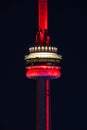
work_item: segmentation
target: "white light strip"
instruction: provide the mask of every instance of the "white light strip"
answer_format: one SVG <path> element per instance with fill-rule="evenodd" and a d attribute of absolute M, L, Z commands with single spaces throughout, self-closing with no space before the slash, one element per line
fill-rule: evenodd
<path fill-rule="evenodd" d="M 31 53 L 25 57 L 25 60 L 29 59 L 38 58 L 51 58 L 62 59 L 62 56 L 55 53 L 45 52 L 37 52 L 35 53 Z"/>
<path fill-rule="evenodd" d="M 37 46 L 29 48 L 30 53 L 31 52 L 40 51 L 46 51 L 57 52 L 57 48 L 56 47 L 46 46 Z"/>

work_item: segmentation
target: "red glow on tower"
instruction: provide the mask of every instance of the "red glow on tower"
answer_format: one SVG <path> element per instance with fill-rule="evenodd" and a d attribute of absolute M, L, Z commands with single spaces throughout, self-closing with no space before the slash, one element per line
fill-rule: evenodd
<path fill-rule="evenodd" d="M 48 66 L 44 65 L 46 66 L 34 66 L 28 67 L 30 66 L 26 67 L 27 71 L 26 73 L 26 77 L 30 78 L 34 78 L 43 77 L 52 79 L 53 78 L 59 78 L 61 76 L 60 67 L 56 66 Z"/>
<path fill-rule="evenodd" d="M 50 91 L 49 80 L 46 80 L 46 130 L 50 130 Z"/>
<path fill-rule="evenodd" d="M 48 0 L 38 0 L 38 15 L 39 13 L 38 20 L 38 28 L 40 32 L 42 30 L 43 33 L 45 30 L 48 30 Z"/>
<path fill-rule="evenodd" d="M 36 99 L 36 130 L 51 130 L 51 125 L 50 120 L 51 116 L 50 109 L 50 87 L 49 82 L 50 84 L 50 79 L 55 79 L 60 77 L 61 75 L 61 73 L 60 68 L 61 70 L 60 63 L 61 59 L 62 61 L 62 56 L 58 54 L 57 53 L 58 48 L 49 45 L 50 43 L 50 37 L 48 34 L 48 0 L 38 0 L 38 30 L 36 34 L 36 38 L 35 43 L 37 44 L 33 47 L 30 47 L 29 50 L 29 54 L 25 56 L 26 66 L 26 77 L 28 78 L 37 80 L 37 84 Z"/>
<path fill-rule="evenodd" d="M 48 0 L 38 0 L 38 33 L 36 35 L 36 44 L 38 45 L 42 45 L 40 46 L 45 45 L 49 45 L 50 41 L 50 38 L 47 33 L 48 29 Z"/>

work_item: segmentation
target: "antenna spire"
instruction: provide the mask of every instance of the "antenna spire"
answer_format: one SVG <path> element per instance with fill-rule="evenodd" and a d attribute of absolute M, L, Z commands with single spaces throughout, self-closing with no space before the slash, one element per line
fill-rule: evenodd
<path fill-rule="evenodd" d="M 48 32 L 48 0 L 38 0 L 38 31 L 36 35 L 36 44 L 40 46 L 49 46 L 50 40 L 50 35 L 49 37 L 47 30 Z"/>
<path fill-rule="evenodd" d="M 43 31 L 48 30 L 48 0 L 38 0 L 38 27 L 39 31 Z"/>

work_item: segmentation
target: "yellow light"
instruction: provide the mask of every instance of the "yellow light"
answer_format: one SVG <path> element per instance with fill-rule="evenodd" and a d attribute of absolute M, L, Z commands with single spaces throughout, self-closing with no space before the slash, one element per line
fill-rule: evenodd
<path fill-rule="evenodd" d="M 57 49 L 58 48 L 54 47 L 54 52 L 57 52 Z"/>
<path fill-rule="evenodd" d="M 37 49 L 37 47 L 35 47 L 35 52 Z"/>
<path fill-rule="evenodd" d="M 32 48 L 29 48 L 29 51 L 32 52 Z"/>
<path fill-rule="evenodd" d="M 51 51 L 51 47 L 49 47 L 49 51 Z"/>
<path fill-rule="evenodd" d="M 40 45 L 38 48 L 38 51 L 40 51 Z"/>
<path fill-rule="evenodd" d="M 52 52 L 54 49 L 54 47 L 52 47 Z"/>
<path fill-rule="evenodd" d="M 34 52 L 36 53 L 31 53 L 27 56 L 25 57 L 26 61 L 27 59 L 40 58 L 49 58 L 62 59 L 62 56 L 57 54 L 58 53 L 45 52 Z"/>
<path fill-rule="evenodd" d="M 34 47 L 32 47 L 31 50 L 34 51 Z"/>
<path fill-rule="evenodd" d="M 47 45 L 45 48 L 45 51 L 47 51 Z"/>
<path fill-rule="evenodd" d="M 44 50 L 44 46 L 42 46 L 42 52 Z"/>

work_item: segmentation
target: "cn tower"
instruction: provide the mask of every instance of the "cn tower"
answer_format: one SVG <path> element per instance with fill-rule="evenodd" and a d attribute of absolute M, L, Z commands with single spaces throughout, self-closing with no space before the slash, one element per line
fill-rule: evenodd
<path fill-rule="evenodd" d="M 60 63 L 62 59 L 62 56 L 58 54 L 57 53 L 57 48 L 53 46 L 52 47 L 50 41 L 50 37 L 48 34 L 48 0 L 38 0 L 38 30 L 36 34 L 35 46 L 29 48 L 29 54 L 25 56 L 26 68 L 26 77 L 32 79 L 36 80 L 36 130 L 52 130 L 51 125 L 51 118 L 50 101 L 50 80 L 52 79 L 56 79 L 60 77 L 61 76 L 61 72 L 60 70 L 61 68 Z"/>

